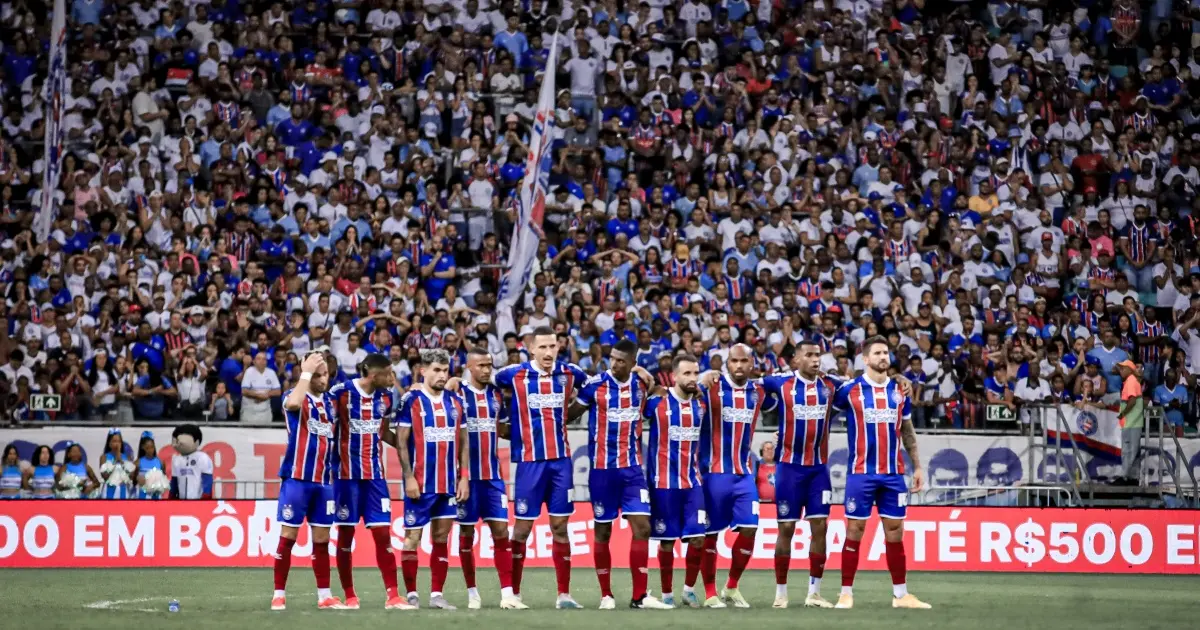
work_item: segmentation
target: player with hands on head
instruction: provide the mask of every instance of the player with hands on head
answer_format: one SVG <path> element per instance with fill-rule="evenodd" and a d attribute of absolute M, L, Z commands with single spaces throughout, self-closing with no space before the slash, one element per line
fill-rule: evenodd
<path fill-rule="evenodd" d="M 288 435 L 288 445 L 279 472 L 281 479 L 277 519 L 282 526 L 274 563 L 274 592 L 271 604 L 271 610 L 286 610 L 285 588 L 291 563 L 292 548 L 296 543 L 300 527 L 307 520 L 310 527 L 313 550 L 313 571 L 316 578 L 318 609 L 344 609 L 340 599 L 332 595 L 330 587 L 329 533 L 334 519 L 333 472 L 333 458 L 335 451 L 332 405 L 327 394 L 328 368 L 321 352 L 309 352 L 301 363 L 301 374 L 296 386 L 285 395 L 283 407 Z"/>
<path fill-rule="evenodd" d="M 425 526 L 431 524 L 432 550 L 430 559 L 431 577 L 430 608 L 450 610 L 456 609 L 444 597 L 443 590 L 449 566 L 448 537 L 457 516 L 459 502 L 465 502 L 470 495 L 468 438 L 461 401 L 445 388 L 449 375 L 450 357 L 444 349 L 422 350 L 423 380 L 404 395 L 395 417 L 394 444 L 397 448 L 404 479 L 404 512 L 405 536 L 403 545 L 402 568 L 408 603 L 416 605 L 417 563 L 408 559 L 415 558 Z"/>

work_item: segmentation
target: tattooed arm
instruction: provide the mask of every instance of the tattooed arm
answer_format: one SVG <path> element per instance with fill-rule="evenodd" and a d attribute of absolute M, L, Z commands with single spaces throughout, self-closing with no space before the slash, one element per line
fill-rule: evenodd
<path fill-rule="evenodd" d="M 913 484 L 911 490 L 915 492 L 920 491 L 924 485 L 924 472 L 922 467 L 919 453 L 917 436 L 911 419 L 907 419 L 902 422 L 900 433 L 903 447 L 913 463 Z"/>

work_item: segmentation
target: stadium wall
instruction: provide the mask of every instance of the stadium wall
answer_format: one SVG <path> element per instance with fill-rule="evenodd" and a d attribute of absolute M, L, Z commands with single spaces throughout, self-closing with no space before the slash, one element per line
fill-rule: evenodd
<path fill-rule="evenodd" d="M 909 568 L 920 571 L 1059 572 L 1200 574 L 1200 512 L 1177 510 L 1139 510 L 910 507 L 906 528 Z M 84 568 L 270 567 L 278 536 L 275 501 L 96 501 L 17 500 L 4 502 L 0 517 L 0 568 Z M 587 504 L 579 504 L 568 528 L 575 567 L 592 566 L 592 511 Z M 773 506 L 764 505 L 750 568 L 772 569 L 777 518 Z M 547 516 L 541 516 L 530 539 L 526 566 L 551 567 L 551 534 Z M 863 569 L 885 569 L 884 539 L 876 518 L 866 528 L 867 549 L 861 560 Z M 840 507 L 835 507 L 829 525 L 829 567 L 838 567 L 846 530 Z M 627 567 L 630 531 L 623 523 L 615 529 L 611 543 L 613 562 L 619 567 Z M 804 522 L 793 540 L 793 568 L 806 568 L 810 535 Z M 477 535 L 479 565 L 491 565 L 492 543 L 486 526 Z M 373 547 L 358 540 L 354 548 L 356 566 L 374 566 Z M 304 529 L 292 557 L 298 565 L 309 561 L 312 546 Z M 718 545 L 721 566 L 728 566 L 733 535 L 727 532 Z M 400 547 L 404 523 L 398 512 L 392 526 L 393 546 Z M 420 550 L 422 566 L 427 566 L 430 543 L 427 531 Z M 458 534 L 451 536 L 451 563 L 457 563 Z"/>
<path fill-rule="evenodd" d="M 932 486 L 1011 486 L 1037 482 L 1068 483 L 1076 463 L 1066 446 L 1062 453 L 1035 451 L 1031 470 L 1028 438 L 1017 436 L 982 436 L 951 434 L 921 434 L 918 442 Z M 213 458 L 215 479 L 219 482 L 275 482 L 278 470 L 287 446 L 285 430 L 208 426 L 204 426 L 204 450 Z M 3 442 L 15 442 L 22 459 L 28 461 L 37 445 L 46 444 L 53 448 L 59 461 L 71 440 L 84 446 L 86 461 L 94 463 L 107 438 L 107 428 L 50 426 L 45 428 L 5 430 Z M 587 482 L 590 465 L 586 455 L 587 431 L 571 430 L 568 436 L 574 459 L 575 501 L 586 501 L 589 497 Z M 1141 460 L 1141 478 L 1152 485 L 1171 478 L 1165 472 L 1176 468 L 1174 453 L 1147 449 Z M 833 433 L 830 438 L 830 466 L 834 491 L 844 488 L 847 454 L 845 433 Z M 1081 454 L 1090 477 L 1112 477 L 1120 472 L 1120 461 L 1097 448 Z M 276 498 L 276 485 L 263 485 L 250 494 L 233 483 L 217 484 L 216 498 Z M 174 450 L 170 444 L 171 427 L 150 427 L 158 441 L 161 460 L 169 467 Z M 1200 479 L 1200 438 L 1181 440 L 1188 465 Z M 388 478 L 394 482 L 392 496 L 400 497 L 400 469 L 395 449 L 386 448 Z M 499 455 L 505 478 L 509 479 L 507 442 L 502 440 Z M 774 439 L 774 433 L 758 432 L 754 439 L 755 450 L 765 441 Z M 1086 432 L 1075 437 L 1082 444 Z M 130 435 L 127 444 L 136 444 Z M 130 429 L 131 434 L 143 429 Z"/>

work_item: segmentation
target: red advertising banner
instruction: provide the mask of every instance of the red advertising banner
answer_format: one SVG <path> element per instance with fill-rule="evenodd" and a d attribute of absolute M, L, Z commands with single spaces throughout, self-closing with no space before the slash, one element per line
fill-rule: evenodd
<path fill-rule="evenodd" d="M 947 571 L 1011 571 L 1200 574 L 1200 514 L 1194 511 L 1073 509 L 910 507 L 905 531 L 909 565 L 912 570 Z M 276 505 L 274 501 L 60 501 L 6 500 L 0 518 L 0 568 L 43 567 L 270 567 L 277 540 Z M 592 516 L 589 505 L 579 503 L 568 528 L 575 566 L 592 566 Z M 750 568 L 771 569 L 777 528 L 773 506 L 764 505 Z M 551 566 L 551 530 L 545 515 L 536 522 L 529 541 L 526 566 Z M 862 569 L 885 569 L 883 532 L 874 518 L 867 524 Z M 837 568 L 846 530 L 839 506 L 835 506 L 827 537 L 831 568 Z M 630 530 L 622 525 L 615 529 L 611 545 L 614 564 L 627 567 Z M 810 536 L 805 522 L 793 540 L 793 567 L 806 568 Z M 490 566 L 493 544 L 487 527 L 477 527 L 477 556 L 480 566 Z M 373 544 L 362 535 L 355 540 L 355 563 L 363 567 L 374 565 Z M 312 551 L 306 530 L 295 549 L 295 562 L 304 563 Z M 728 563 L 733 535 L 727 532 L 718 546 L 722 564 Z M 394 547 L 400 548 L 404 522 L 398 513 L 392 527 Z M 430 547 L 428 533 L 422 543 L 422 564 L 426 564 Z M 456 562 L 458 532 L 451 535 L 451 562 Z"/>

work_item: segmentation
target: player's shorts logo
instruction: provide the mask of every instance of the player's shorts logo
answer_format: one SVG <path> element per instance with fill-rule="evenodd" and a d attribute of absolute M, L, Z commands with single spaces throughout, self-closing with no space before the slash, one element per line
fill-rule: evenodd
<path fill-rule="evenodd" d="M 780 502 L 778 505 L 778 514 L 781 516 L 787 516 L 790 511 L 790 505 L 786 502 Z"/>
<path fill-rule="evenodd" d="M 1080 411 L 1077 416 L 1076 421 L 1079 431 L 1086 436 L 1091 436 L 1095 434 L 1098 429 L 1098 421 L 1096 417 L 1093 413 L 1086 411 Z"/>
<path fill-rule="evenodd" d="M 350 513 L 348 506 L 343 505 L 338 507 L 337 515 L 338 519 L 343 520 L 348 519 Z"/>
<path fill-rule="evenodd" d="M 656 533 L 660 534 L 665 533 L 667 527 L 665 521 L 660 519 L 655 521 L 655 525 L 654 525 Z"/>
<path fill-rule="evenodd" d="M 528 505 L 526 499 L 519 499 L 517 502 L 516 509 L 518 514 L 524 514 L 528 512 Z"/>
<path fill-rule="evenodd" d="M 411 525 L 415 524 L 416 518 L 415 513 L 411 512 L 407 512 L 405 515 L 405 520 L 406 524 Z"/>
<path fill-rule="evenodd" d="M 293 518 L 294 512 L 291 504 L 285 504 L 282 511 L 282 515 L 284 520 L 289 521 Z"/>
<path fill-rule="evenodd" d="M 852 496 L 851 498 L 847 498 L 845 506 L 847 512 L 852 512 L 856 511 L 856 501 Z"/>
<path fill-rule="evenodd" d="M 459 519 L 464 519 L 467 515 L 467 511 L 465 505 L 459 504 L 457 507 L 457 515 Z"/>
<path fill-rule="evenodd" d="M 594 510 L 595 516 L 600 517 L 604 516 L 605 509 L 602 503 L 596 502 L 598 503 L 594 503 Z"/>

